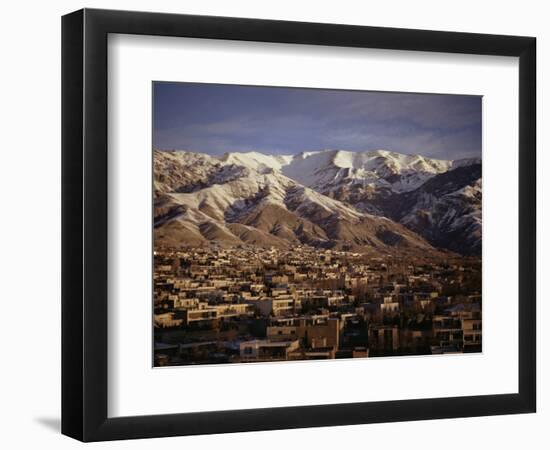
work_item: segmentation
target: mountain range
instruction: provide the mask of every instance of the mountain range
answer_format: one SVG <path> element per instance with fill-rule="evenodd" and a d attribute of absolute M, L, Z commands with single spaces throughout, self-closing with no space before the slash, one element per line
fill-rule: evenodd
<path fill-rule="evenodd" d="M 183 151 L 162 151 L 154 150 L 154 221 L 155 245 L 174 247 L 201 246 L 214 242 L 220 245 L 251 244 L 265 246 L 288 247 L 305 244 L 320 248 L 341 249 L 366 252 L 409 253 L 457 253 L 467 255 L 479 255 L 481 251 L 481 159 L 439 160 L 417 155 L 406 155 L 385 150 L 354 152 L 339 150 L 325 150 L 288 155 L 267 155 L 257 152 L 229 153 L 219 156 Z"/>

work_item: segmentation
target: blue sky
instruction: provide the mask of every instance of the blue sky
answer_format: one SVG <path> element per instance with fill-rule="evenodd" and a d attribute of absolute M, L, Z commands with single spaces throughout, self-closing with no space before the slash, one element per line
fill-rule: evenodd
<path fill-rule="evenodd" d="M 153 147 L 162 150 L 181 149 L 217 155 L 230 151 L 258 151 L 269 154 L 293 154 L 302 151 L 332 148 L 356 151 L 380 149 L 444 159 L 457 159 L 465 157 L 481 157 L 481 97 L 449 95 L 391 93 L 385 92 L 247 86 L 212 84 L 154 82 L 153 87 Z"/>

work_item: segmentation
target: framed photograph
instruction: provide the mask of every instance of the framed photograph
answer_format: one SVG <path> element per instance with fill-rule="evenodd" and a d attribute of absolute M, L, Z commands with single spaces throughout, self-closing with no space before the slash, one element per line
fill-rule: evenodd
<path fill-rule="evenodd" d="M 247 19 L 84 9 L 63 17 L 62 24 L 62 328 L 62 433 L 83 441 L 93 441 L 536 412 L 535 172 L 536 166 L 536 39 L 523 37 Z"/>

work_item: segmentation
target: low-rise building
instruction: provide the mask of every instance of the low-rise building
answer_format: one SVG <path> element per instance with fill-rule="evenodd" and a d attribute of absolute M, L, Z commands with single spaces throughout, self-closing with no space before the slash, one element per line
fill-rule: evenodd
<path fill-rule="evenodd" d="M 184 318 L 178 318 L 174 312 L 168 312 L 166 313 L 154 314 L 154 326 L 157 328 L 168 328 L 180 326 L 184 323 Z"/>
<path fill-rule="evenodd" d="M 265 297 L 255 302 L 255 305 L 262 315 L 266 317 L 270 315 L 277 316 L 282 316 L 291 314 L 298 308 L 296 299 L 291 295 L 287 295 L 283 296 L 280 296 L 276 298 L 270 297 Z"/>
<path fill-rule="evenodd" d="M 287 341 L 278 341 L 274 342 L 269 340 L 253 340 L 240 343 L 240 357 L 243 362 L 258 361 L 275 361 L 279 360 L 283 361 L 288 359 L 288 354 L 299 348 L 299 340 Z"/>

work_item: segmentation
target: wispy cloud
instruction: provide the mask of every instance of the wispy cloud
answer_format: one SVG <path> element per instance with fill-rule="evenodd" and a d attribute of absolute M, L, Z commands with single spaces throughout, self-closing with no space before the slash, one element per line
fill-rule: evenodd
<path fill-rule="evenodd" d="M 353 150 L 384 148 L 406 153 L 418 153 L 433 157 L 452 159 L 481 155 L 481 98 L 469 96 L 388 93 L 373 92 L 303 89 L 175 83 L 154 84 L 154 144 L 157 148 L 168 149 L 179 148 L 218 154 L 229 151 L 262 151 L 266 153 L 293 153 L 304 150 L 322 148 L 342 148 Z"/>

